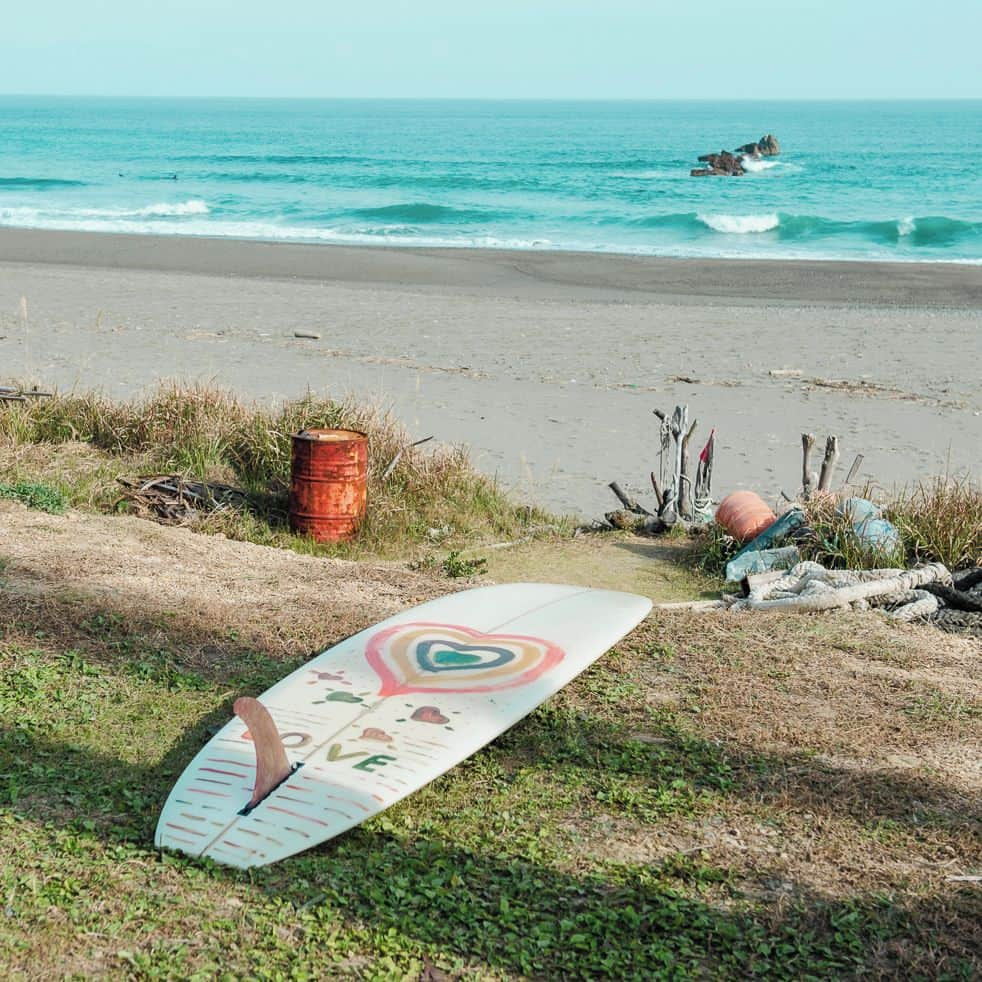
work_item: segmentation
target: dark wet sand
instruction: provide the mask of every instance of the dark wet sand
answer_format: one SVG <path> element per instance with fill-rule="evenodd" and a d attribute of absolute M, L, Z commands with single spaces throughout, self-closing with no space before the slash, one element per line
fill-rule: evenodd
<path fill-rule="evenodd" d="M 228 276 L 263 277 L 416 287 L 459 288 L 539 299 L 580 297 L 612 300 L 647 296 L 653 299 L 724 299 L 732 301 L 789 301 L 800 303 L 938 307 L 954 309 L 982 309 L 982 266 L 957 264 L 759 260 L 687 259 L 569 252 L 351 247 L 172 236 L 141 236 L 101 233 L 0 229 L 0 261 L 183 272 Z"/>

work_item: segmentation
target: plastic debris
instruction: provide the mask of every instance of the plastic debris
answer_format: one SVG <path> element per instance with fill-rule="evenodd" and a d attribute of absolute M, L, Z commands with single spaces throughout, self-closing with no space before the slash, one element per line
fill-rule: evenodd
<path fill-rule="evenodd" d="M 742 581 L 747 576 L 777 569 L 790 569 L 800 561 L 800 554 L 797 546 L 792 545 L 784 547 L 759 550 L 744 550 L 726 565 L 726 580 L 732 582 Z"/>

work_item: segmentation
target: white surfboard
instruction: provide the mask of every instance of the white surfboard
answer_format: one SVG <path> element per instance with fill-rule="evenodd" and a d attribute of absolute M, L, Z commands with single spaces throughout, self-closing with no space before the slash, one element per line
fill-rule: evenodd
<path fill-rule="evenodd" d="M 625 593 L 543 584 L 509 584 L 464 591 L 409 609 L 330 648 L 258 697 L 274 721 L 293 772 L 251 808 L 256 771 L 256 751 L 244 722 L 234 718 L 207 743 L 179 778 L 163 808 L 155 836 L 156 845 L 242 868 L 270 864 L 339 835 L 419 789 L 480 749 L 568 683 L 646 617 L 652 605 L 647 598 Z"/>

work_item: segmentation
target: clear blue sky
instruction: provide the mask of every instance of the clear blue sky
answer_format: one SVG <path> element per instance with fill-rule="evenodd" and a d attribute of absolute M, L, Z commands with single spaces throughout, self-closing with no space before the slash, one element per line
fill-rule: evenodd
<path fill-rule="evenodd" d="M 982 0 L 512 0 L 343 0 L 36 0 L 6 4 L 0 19 L 0 92 L 126 95 L 688 98 L 982 98 Z"/>

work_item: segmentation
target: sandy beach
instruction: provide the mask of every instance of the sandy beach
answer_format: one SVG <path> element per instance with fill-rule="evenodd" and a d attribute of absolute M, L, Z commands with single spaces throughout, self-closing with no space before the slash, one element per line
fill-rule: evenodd
<path fill-rule="evenodd" d="M 886 486 L 949 471 L 977 473 L 982 434 L 982 389 L 978 367 L 982 353 L 982 265 L 664 259 L 599 254 L 365 248 L 3 229 L 0 233 L 0 376 L 68 388 L 99 388 L 116 395 L 134 394 L 167 377 L 213 382 L 258 400 L 277 400 L 307 391 L 372 400 L 391 406 L 413 434 L 471 446 L 476 463 L 525 497 L 558 509 L 595 517 L 615 504 L 605 484 L 614 479 L 643 495 L 649 471 L 658 469 L 657 426 L 651 410 L 685 402 L 699 422 L 698 437 L 717 429 L 716 492 L 749 486 L 772 498 L 799 485 L 800 432 L 838 433 L 846 465 L 857 452 L 866 455 L 861 475 Z M 319 340 L 295 338 L 295 331 L 319 334 Z"/>

